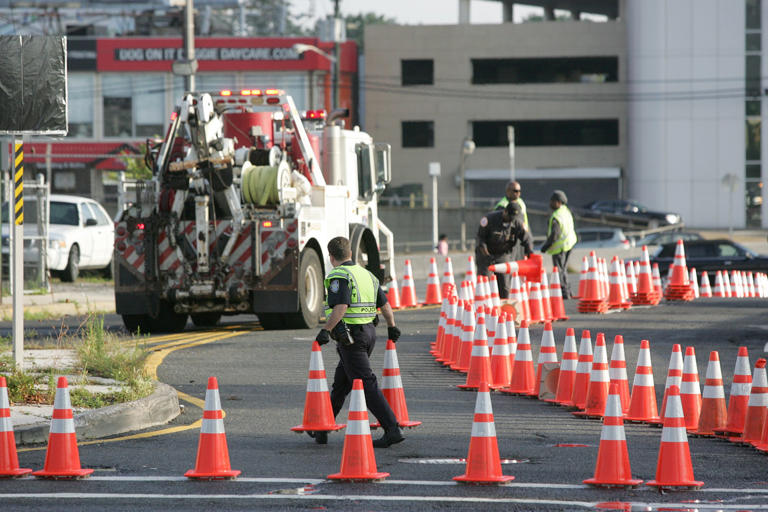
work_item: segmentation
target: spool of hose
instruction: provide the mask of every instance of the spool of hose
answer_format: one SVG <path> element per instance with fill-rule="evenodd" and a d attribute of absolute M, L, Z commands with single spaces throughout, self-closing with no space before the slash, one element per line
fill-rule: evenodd
<path fill-rule="evenodd" d="M 251 203 L 252 201 L 249 188 L 248 186 L 250 177 L 252 173 L 254 165 L 247 161 L 243 163 L 241 170 L 241 182 L 242 198 L 245 203 Z"/>

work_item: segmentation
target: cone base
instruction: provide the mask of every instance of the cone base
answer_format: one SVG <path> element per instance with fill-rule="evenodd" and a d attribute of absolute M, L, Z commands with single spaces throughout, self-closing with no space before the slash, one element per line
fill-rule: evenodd
<path fill-rule="evenodd" d="M 487 477 L 483 478 L 477 477 L 470 477 L 465 474 L 460 476 L 453 477 L 453 480 L 461 483 L 477 485 L 503 485 L 515 479 L 515 477 L 502 475 L 497 477 Z"/>
<path fill-rule="evenodd" d="M 413 428 L 418 426 L 423 423 L 420 421 L 415 421 L 409 420 L 407 421 L 398 421 L 398 425 L 402 428 Z M 374 429 L 380 428 L 381 426 L 379 422 L 369 424 L 369 428 Z"/>
<path fill-rule="evenodd" d="M 373 472 L 375 473 L 359 474 L 349 474 L 337 473 L 329 475 L 325 478 L 332 480 L 356 482 L 379 481 L 384 479 L 390 476 L 390 473 L 384 472 Z"/>
<path fill-rule="evenodd" d="M 603 415 L 600 414 L 595 412 L 581 411 L 573 411 L 575 412 L 571 412 L 571 414 L 577 417 L 588 419 L 603 419 Z"/>
<path fill-rule="evenodd" d="M 584 480 L 583 479 L 583 483 L 589 485 L 597 487 L 616 488 L 634 488 L 643 483 L 643 480 L 639 479 L 613 480 L 599 480 L 595 478 L 588 479 Z"/>
<path fill-rule="evenodd" d="M 500 392 L 506 394 L 517 395 L 527 397 L 531 397 L 533 390 L 531 389 L 514 389 L 507 387 L 497 390 Z"/>
<path fill-rule="evenodd" d="M 646 485 L 654 487 L 658 487 L 660 489 L 680 488 L 687 489 L 696 489 L 702 487 L 704 484 L 704 482 L 698 481 L 676 482 L 659 482 L 655 480 L 647 481 Z"/>
<path fill-rule="evenodd" d="M 17 478 L 25 476 L 32 473 L 33 469 L 23 468 L 16 468 L 18 469 L 6 470 L 0 470 L 0 479 L 4 479 Z"/>
<path fill-rule="evenodd" d="M 189 470 L 183 475 L 186 477 L 191 479 L 210 480 L 230 480 L 234 479 L 241 474 L 240 470 L 219 471 L 210 473 L 204 472 L 197 472 L 194 470 Z"/>
<path fill-rule="evenodd" d="M 293 427 L 289 430 L 296 432 L 315 431 L 337 431 L 345 428 L 346 424 L 335 424 L 333 425 L 301 425 Z"/>
<path fill-rule="evenodd" d="M 51 471 L 43 470 L 32 472 L 32 476 L 45 479 L 73 479 L 86 478 L 92 474 L 94 470 L 92 469 L 71 469 L 73 470 Z"/>
<path fill-rule="evenodd" d="M 658 416 L 654 417 L 632 417 L 624 416 L 623 420 L 626 422 L 635 423 L 639 423 L 660 424 L 661 420 Z"/>
<path fill-rule="evenodd" d="M 462 384 L 456 385 L 456 387 L 462 390 L 477 390 L 479 387 L 479 383 L 474 385 L 470 384 Z"/>

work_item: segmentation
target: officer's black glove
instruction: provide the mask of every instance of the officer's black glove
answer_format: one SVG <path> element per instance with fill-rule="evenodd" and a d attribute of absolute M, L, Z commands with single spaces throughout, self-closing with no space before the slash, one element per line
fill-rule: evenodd
<path fill-rule="evenodd" d="M 388 336 L 388 338 L 392 340 L 393 342 L 397 342 L 397 341 L 401 335 L 401 332 L 398 327 L 394 326 L 392 326 L 387 328 Z"/>
<path fill-rule="evenodd" d="M 330 332 L 324 328 L 319 331 L 319 332 L 316 337 L 315 341 L 321 346 L 329 342 L 331 338 L 330 337 Z"/>

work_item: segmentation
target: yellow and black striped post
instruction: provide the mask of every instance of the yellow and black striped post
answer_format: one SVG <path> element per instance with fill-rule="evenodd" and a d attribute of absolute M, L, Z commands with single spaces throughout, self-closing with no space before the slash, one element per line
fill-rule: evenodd
<path fill-rule="evenodd" d="M 24 173 L 23 162 L 23 142 L 15 142 L 14 161 L 14 221 L 15 225 L 23 225 L 23 177 Z"/>

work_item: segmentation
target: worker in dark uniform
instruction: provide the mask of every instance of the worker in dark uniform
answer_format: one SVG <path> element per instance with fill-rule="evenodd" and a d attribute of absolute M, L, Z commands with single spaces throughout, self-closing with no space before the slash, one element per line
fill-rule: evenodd
<path fill-rule="evenodd" d="M 533 252 L 532 238 L 523 221 L 522 211 L 518 203 L 511 200 L 502 210 L 498 210 L 488 213 L 481 219 L 476 240 L 476 259 L 478 271 L 478 275 L 489 275 L 488 266 L 493 264 L 511 261 L 513 249 L 518 241 L 521 243 L 525 258 Z M 499 288 L 499 298 L 507 298 L 508 294 L 511 276 L 506 274 L 496 274 Z"/>
<path fill-rule="evenodd" d="M 367 406 L 385 430 L 383 436 L 373 441 L 373 446 L 385 448 L 404 440 L 395 415 L 378 386 L 376 377 L 371 368 L 369 358 L 375 344 L 376 311 L 379 307 L 388 327 L 388 338 L 396 342 L 400 336 L 400 330 L 396 327 L 393 311 L 379 285 L 378 279 L 366 269 L 353 263 L 349 239 L 337 236 L 328 243 L 330 262 L 334 267 L 325 279 L 326 294 L 326 323 L 315 339 L 321 346 L 331 339 L 337 340 L 337 350 L 340 360 L 336 369 L 330 395 L 334 417 L 338 415 L 343 406 L 346 396 L 351 392 L 354 379 L 362 379 Z M 327 432 L 318 431 L 309 433 L 318 444 L 326 444 Z"/>

